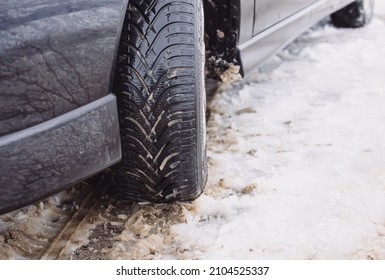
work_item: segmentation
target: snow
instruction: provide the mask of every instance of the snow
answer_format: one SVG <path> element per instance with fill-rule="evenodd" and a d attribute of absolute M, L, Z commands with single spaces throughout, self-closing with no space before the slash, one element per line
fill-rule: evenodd
<path fill-rule="evenodd" d="M 385 1 L 377 1 L 374 19 L 370 25 L 361 29 L 337 29 L 326 23 L 320 24 L 267 62 L 259 71 L 236 85 L 225 87 L 208 105 L 211 111 L 208 127 L 209 180 L 205 193 L 194 202 L 195 206 L 183 211 L 187 222 L 172 226 L 172 232 L 177 243 L 194 252 L 194 258 L 201 259 L 385 259 L 385 35 Z"/>

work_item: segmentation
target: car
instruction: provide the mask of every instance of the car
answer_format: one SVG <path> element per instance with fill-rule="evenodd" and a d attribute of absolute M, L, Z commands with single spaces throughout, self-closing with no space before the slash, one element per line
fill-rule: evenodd
<path fill-rule="evenodd" d="M 313 25 L 331 14 L 331 22 L 338 27 L 352 28 L 361 27 L 369 22 L 373 13 L 373 0 L 354 1 L 350 0 L 193 0 L 89 0 L 25 0 L 21 1 L 3 1 L 0 10 L 0 214 L 25 206 L 62 190 L 109 167 L 113 171 L 119 193 L 132 200 L 161 203 L 192 200 L 202 194 L 207 178 L 205 107 L 205 77 L 217 78 L 229 83 L 255 70 L 269 57 L 276 53 Z"/>

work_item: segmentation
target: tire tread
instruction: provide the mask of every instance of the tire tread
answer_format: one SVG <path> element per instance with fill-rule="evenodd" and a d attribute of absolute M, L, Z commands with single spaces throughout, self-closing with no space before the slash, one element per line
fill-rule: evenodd
<path fill-rule="evenodd" d="M 162 202 L 191 200 L 201 193 L 204 183 L 200 177 L 201 164 L 197 156 L 198 134 L 198 121 L 196 105 L 201 83 L 197 83 L 196 66 L 198 54 L 195 42 L 196 34 L 194 27 L 198 0 L 186 1 L 152 0 L 154 1 L 131 0 L 128 7 L 118 55 L 114 87 L 118 102 L 121 131 L 123 155 L 122 162 L 116 167 L 118 189 L 126 197 L 139 201 L 147 201 Z"/>

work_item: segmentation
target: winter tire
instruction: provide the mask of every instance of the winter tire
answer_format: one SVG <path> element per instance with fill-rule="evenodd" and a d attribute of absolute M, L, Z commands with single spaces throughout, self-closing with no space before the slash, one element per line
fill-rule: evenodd
<path fill-rule="evenodd" d="M 115 73 L 114 90 L 118 100 L 122 148 L 122 161 L 116 168 L 117 190 L 126 197 L 138 201 L 164 202 L 192 200 L 200 195 L 206 182 L 207 172 L 205 138 L 205 101 L 204 78 L 203 10 L 201 0 L 185 0 L 181 1 L 169 0 L 130 0 L 128 6 L 121 37 Z"/>
<path fill-rule="evenodd" d="M 374 0 L 359 0 L 350 4 L 344 8 L 332 14 L 331 17 L 332 22 L 336 27 L 349 28 L 357 28 L 362 27 L 369 23 L 373 16 Z"/>

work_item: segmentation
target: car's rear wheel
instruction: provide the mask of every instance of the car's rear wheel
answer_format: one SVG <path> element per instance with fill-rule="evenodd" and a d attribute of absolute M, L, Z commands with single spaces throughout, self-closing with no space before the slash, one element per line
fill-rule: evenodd
<path fill-rule="evenodd" d="M 207 172 L 205 138 L 205 101 L 204 78 L 203 10 L 201 0 L 185 0 L 181 1 L 169 0 L 130 0 L 125 18 L 115 72 L 114 91 L 117 96 L 119 112 L 122 147 L 122 161 L 116 168 L 117 190 L 128 198 L 138 201 L 167 202 L 192 200 L 201 193 L 206 182 Z"/>
<path fill-rule="evenodd" d="M 333 24 L 337 27 L 348 28 L 357 28 L 362 27 L 369 23 L 373 16 L 374 0 L 359 0 L 352 3 L 340 10 L 336 12 L 331 15 L 331 20 Z"/>

